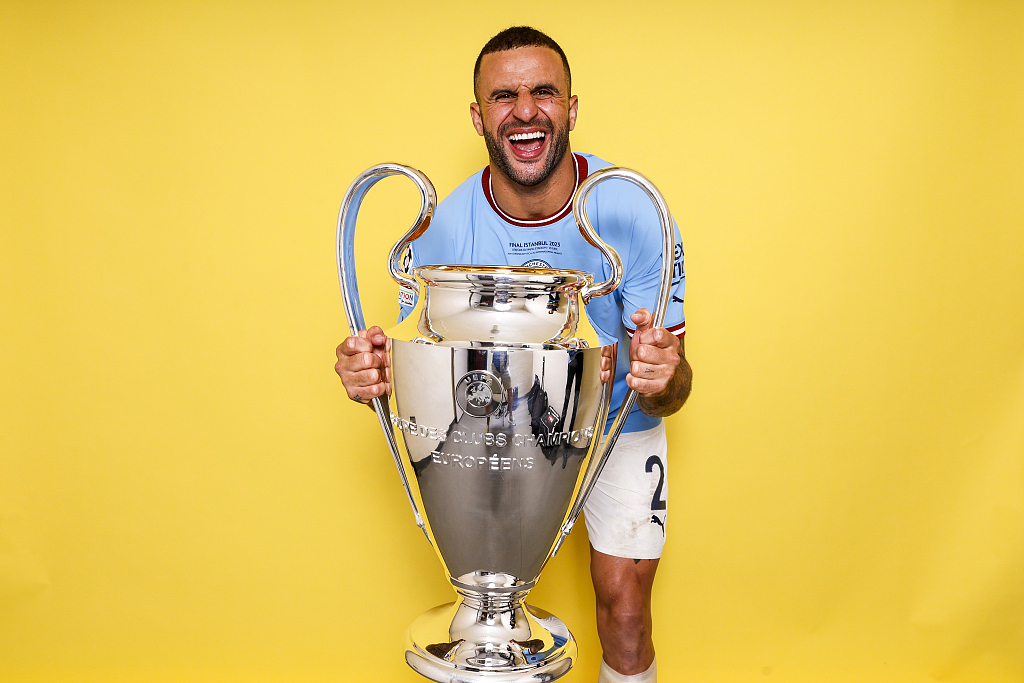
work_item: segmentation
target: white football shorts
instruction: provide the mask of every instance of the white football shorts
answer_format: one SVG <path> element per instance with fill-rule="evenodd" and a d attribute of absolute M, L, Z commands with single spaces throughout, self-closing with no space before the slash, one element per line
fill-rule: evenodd
<path fill-rule="evenodd" d="M 632 559 L 655 559 L 661 557 L 666 535 L 668 486 L 667 477 L 667 443 L 664 422 L 646 431 L 621 434 L 597 483 L 584 508 L 584 517 L 591 545 L 598 551 L 613 556 Z"/>

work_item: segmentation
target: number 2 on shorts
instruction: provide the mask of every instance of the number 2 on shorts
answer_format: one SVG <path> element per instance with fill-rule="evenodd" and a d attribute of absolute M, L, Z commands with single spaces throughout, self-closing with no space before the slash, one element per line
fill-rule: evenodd
<path fill-rule="evenodd" d="M 651 505 L 651 510 L 665 510 L 668 504 L 661 497 L 665 475 L 665 467 L 660 455 L 652 455 L 647 459 L 645 469 L 646 473 L 652 473 L 655 465 L 657 465 L 659 470 L 659 480 L 654 492 Z"/>

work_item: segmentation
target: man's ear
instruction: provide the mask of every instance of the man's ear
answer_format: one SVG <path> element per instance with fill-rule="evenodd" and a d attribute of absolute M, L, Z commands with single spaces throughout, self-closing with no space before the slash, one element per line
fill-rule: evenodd
<path fill-rule="evenodd" d="M 484 136 L 484 131 L 481 113 L 479 104 L 473 101 L 470 105 L 471 116 L 474 127 L 479 136 Z"/>
<path fill-rule="evenodd" d="M 568 119 L 569 129 L 571 132 L 574 128 L 576 120 L 578 107 L 578 97 L 574 95 L 570 97 L 569 104 Z"/>

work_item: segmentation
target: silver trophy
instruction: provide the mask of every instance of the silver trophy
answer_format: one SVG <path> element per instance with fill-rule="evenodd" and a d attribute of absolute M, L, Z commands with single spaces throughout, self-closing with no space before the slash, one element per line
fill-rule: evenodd
<path fill-rule="evenodd" d="M 614 445 L 637 395 L 630 389 L 606 437 L 602 438 L 609 411 L 617 345 L 600 347 L 591 327 L 581 323 L 582 303 L 612 292 L 622 280 L 622 266 L 618 254 L 598 237 L 585 214 L 586 199 L 598 183 L 617 177 L 643 187 L 658 209 L 663 231 L 663 263 L 658 301 L 653 309 L 654 326 L 662 326 L 671 281 L 674 229 L 667 205 L 657 189 L 637 171 L 609 167 L 587 177 L 573 200 L 573 212 L 584 238 L 603 253 L 612 271 L 607 281 L 596 283 L 590 273 L 527 267 L 429 265 L 413 269 L 411 276 L 398 267 L 409 245 L 427 230 L 437 201 L 433 185 L 420 171 L 397 164 L 381 164 L 361 173 L 346 192 L 338 220 L 337 253 L 340 284 L 351 334 L 366 328 L 358 296 L 354 256 L 354 229 L 360 204 L 368 189 L 388 175 L 403 174 L 416 184 L 423 200 L 418 218 L 390 252 L 388 266 L 392 278 L 406 291 L 419 292 L 416 307 L 399 326 L 389 331 L 383 370 L 392 392 L 372 402 L 418 524 L 436 551 L 458 598 L 421 615 L 407 631 L 405 658 L 414 670 L 435 682 L 523 682 L 553 681 L 568 672 L 578 654 L 574 638 L 560 619 L 524 602 L 548 559 L 554 555 L 573 526 Z"/>

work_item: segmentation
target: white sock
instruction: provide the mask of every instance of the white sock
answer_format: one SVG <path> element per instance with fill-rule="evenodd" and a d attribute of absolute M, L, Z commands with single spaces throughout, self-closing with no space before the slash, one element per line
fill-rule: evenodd
<path fill-rule="evenodd" d="M 649 668 L 645 671 L 639 674 L 629 675 L 620 674 L 613 669 L 602 659 L 597 683 L 656 683 L 657 677 L 656 657 Z"/>

